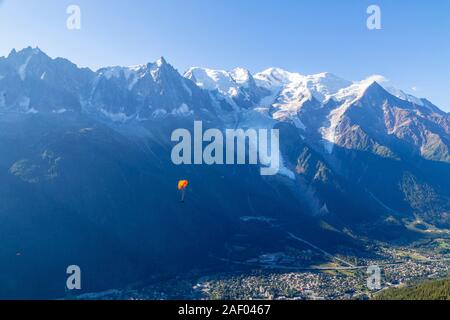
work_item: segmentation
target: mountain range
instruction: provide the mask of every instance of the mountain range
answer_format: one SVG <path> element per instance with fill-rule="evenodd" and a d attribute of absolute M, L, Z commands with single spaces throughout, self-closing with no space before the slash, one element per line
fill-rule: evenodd
<path fill-rule="evenodd" d="M 64 295 L 65 267 L 75 263 L 85 270 L 85 290 L 96 291 L 139 281 L 153 274 L 217 267 L 221 258 L 243 249 L 249 255 L 280 249 L 286 242 L 286 232 L 293 232 L 333 252 L 345 249 L 360 250 L 361 241 L 384 241 L 400 243 L 442 232 L 450 227 L 450 115 L 427 100 L 386 85 L 381 76 L 373 76 L 358 82 L 348 81 L 330 73 L 306 75 L 273 68 L 254 74 L 243 68 L 226 71 L 195 67 L 181 74 L 163 58 L 153 63 L 130 67 L 107 67 L 94 72 L 61 58 L 52 59 L 39 49 L 29 47 L 0 58 L 0 243 L 0 297 L 56 297 Z M 170 159 L 170 133 L 177 128 L 192 128 L 195 120 L 202 120 L 206 128 L 279 128 L 282 168 L 276 177 L 261 177 L 256 166 L 174 166 Z M 190 185 L 185 203 L 180 203 L 176 184 L 180 178 L 189 179 Z"/>

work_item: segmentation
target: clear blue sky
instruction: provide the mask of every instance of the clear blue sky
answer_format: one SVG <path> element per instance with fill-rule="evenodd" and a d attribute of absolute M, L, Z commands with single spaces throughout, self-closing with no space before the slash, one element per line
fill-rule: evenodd
<path fill-rule="evenodd" d="M 82 66 L 88 66 L 94 69 L 110 65 L 133 65 L 156 60 L 159 56 L 163 56 L 181 72 L 191 66 L 201 66 L 226 69 L 242 66 L 254 72 L 274 66 L 306 74 L 328 71 L 351 80 L 358 80 L 372 74 L 383 74 L 395 85 L 418 96 L 427 97 L 446 110 L 450 112 L 450 1 L 364 0 L 327 1 L 322 0 L 129 0 L 0 0 L 0 55 L 7 55 L 12 48 L 20 49 L 29 45 L 38 46 L 52 57 L 63 56 Z M 69 32 L 66 27 L 66 9 L 69 4 L 79 4 L 82 14 L 82 30 Z M 366 10 L 369 4 L 378 4 L 382 11 L 382 30 L 370 31 L 366 28 Z"/>

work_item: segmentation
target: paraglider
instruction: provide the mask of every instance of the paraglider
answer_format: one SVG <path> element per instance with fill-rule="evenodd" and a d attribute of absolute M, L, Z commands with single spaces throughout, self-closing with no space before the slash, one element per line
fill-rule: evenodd
<path fill-rule="evenodd" d="M 186 189 L 188 185 L 188 180 L 180 180 L 178 183 L 178 189 L 181 193 L 181 202 L 184 202 L 185 195 Z"/>

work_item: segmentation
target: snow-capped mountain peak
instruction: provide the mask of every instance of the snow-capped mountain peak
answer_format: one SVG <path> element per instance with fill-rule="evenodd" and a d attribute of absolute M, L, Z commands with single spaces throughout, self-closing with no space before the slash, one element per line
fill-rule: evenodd
<path fill-rule="evenodd" d="M 349 81 L 327 72 L 309 75 L 291 72 L 278 68 L 270 68 L 253 75 L 247 69 L 240 67 L 227 71 L 196 67 L 191 68 L 182 76 L 162 57 L 153 63 L 124 67 L 106 67 L 95 72 L 79 68 L 66 59 L 51 59 L 37 48 L 29 47 L 18 52 L 13 49 L 7 58 L 0 58 L 0 108 L 25 113 L 29 112 L 50 113 L 61 110 L 76 112 L 83 110 L 96 114 L 107 114 L 109 118 L 125 120 L 134 119 L 141 121 L 168 115 L 182 116 L 204 114 L 217 114 L 222 121 L 244 119 L 243 113 L 250 117 L 256 111 L 261 121 L 287 121 L 302 130 L 302 134 L 327 141 L 333 144 L 350 145 L 352 130 L 362 130 L 366 127 L 367 132 L 355 131 L 361 138 L 370 133 L 371 127 L 367 125 L 373 121 L 373 132 L 379 133 L 388 128 L 383 139 L 387 140 L 391 134 L 396 134 L 398 138 L 407 137 L 414 142 L 414 147 L 427 146 L 427 155 L 440 154 L 449 139 L 444 135 L 450 131 L 449 116 L 427 100 L 418 98 L 392 86 L 387 79 L 379 75 L 374 75 L 360 81 Z M 440 143 L 435 136 L 437 133 L 443 137 Z M 411 126 L 415 122 L 420 122 L 420 128 Z M 419 136 L 414 130 L 424 131 Z M 362 111 L 364 116 L 354 116 Z"/>
<path fill-rule="evenodd" d="M 161 65 L 166 65 L 167 63 L 166 59 L 162 56 L 157 60 L 156 60 L 155 64 L 159 67 L 163 66 Z"/>
<path fill-rule="evenodd" d="M 144 78 L 149 75 L 153 80 L 153 81 L 157 81 L 160 76 L 161 72 L 169 72 L 173 69 L 167 62 L 164 58 L 165 57 L 161 57 L 153 63 L 141 64 L 127 67 L 117 66 L 102 68 L 97 71 L 98 79 L 103 78 L 109 80 L 113 79 L 119 80 L 124 79 L 127 84 L 128 90 L 133 90 L 137 83 Z"/>
<path fill-rule="evenodd" d="M 47 55 L 42 51 L 41 51 L 39 47 L 34 47 L 29 46 L 29 47 L 23 49 L 19 51 L 17 51 L 14 49 L 12 49 L 7 58 L 9 59 L 11 58 L 20 56 L 21 57 L 28 57 L 34 55 L 40 55 L 38 54 Z"/>
<path fill-rule="evenodd" d="M 241 86 L 248 87 L 250 80 L 251 82 L 252 76 L 249 70 L 242 68 L 238 67 L 230 71 L 229 73 L 233 79 L 237 84 Z"/>
<path fill-rule="evenodd" d="M 305 77 L 298 73 L 294 73 L 278 68 L 273 68 L 273 67 L 265 70 L 254 75 L 254 78 L 257 84 L 258 85 L 267 89 L 271 90 L 282 87 L 284 85 L 295 82 L 300 82 Z"/>
<path fill-rule="evenodd" d="M 331 96 L 335 94 L 341 90 L 351 85 L 351 82 L 343 79 L 335 75 L 330 73 L 325 72 L 317 74 L 305 76 L 302 81 L 302 85 L 309 90 L 316 99 L 322 102 L 326 100 Z"/>
<path fill-rule="evenodd" d="M 239 85 L 233 77 L 231 73 L 223 70 L 216 70 L 205 68 L 193 67 L 186 72 L 184 76 L 191 80 L 195 83 L 201 88 L 210 91 L 217 90 L 221 94 L 228 96 L 234 97 L 238 95 L 240 90 Z M 242 80 L 242 72 L 235 72 L 240 76 L 241 76 L 240 80 Z"/>
<path fill-rule="evenodd" d="M 15 69 L 21 80 L 24 81 L 27 76 L 27 70 L 31 60 L 35 57 L 39 56 L 43 59 L 50 60 L 50 58 L 37 47 L 33 48 L 32 47 L 28 47 L 16 52 L 15 48 L 11 51 L 7 58 Z"/>
<path fill-rule="evenodd" d="M 349 103 L 358 99 L 363 96 L 365 92 L 369 87 L 375 83 L 384 82 L 384 77 L 378 75 L 374 75 L 360 81 L 356 81 L 342 88 L 330 97 L 337 101 L 341 102 L 345 102 Z"/>

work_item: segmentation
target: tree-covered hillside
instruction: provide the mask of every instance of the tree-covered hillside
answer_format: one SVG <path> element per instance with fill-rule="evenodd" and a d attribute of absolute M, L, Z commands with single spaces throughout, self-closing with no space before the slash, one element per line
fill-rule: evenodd
<path fill-rule="evenodd" d="M 429 281 L 412 286 L 405 287 L 401 288 L 395 288 L 386 290 L 381 293 L 374 298 L 380 300 L 450 300 L 450 278 L 446 279 Z"/>

